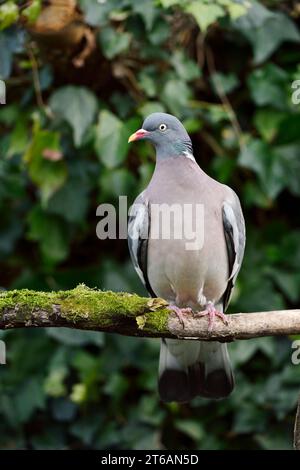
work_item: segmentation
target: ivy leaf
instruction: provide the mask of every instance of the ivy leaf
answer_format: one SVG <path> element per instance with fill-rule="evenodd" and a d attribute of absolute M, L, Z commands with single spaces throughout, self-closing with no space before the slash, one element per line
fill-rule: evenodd
<path fill-rule="evenodd" d="M 246 3 L 238 3 L 235 1 L 230 0 L 222 1 L 219 0 L 219 3 L 224 5 L 227 9 L 231 20 L 235 20 L 246 14 L 249 7 L 249 4 L 245 2 Z"/>
<path fill-rule="evenodd" d="M 22 17 L 25 17 L 29 23 L 34 23 L 38 17 L 41 11 L 41 0 L 32 0 L 29 6 L 22 10 Z"/>
<path fill-rule="evenodd" d="M 260 134 L 266 141 L 271 142 L 276 136 L 279 131 L 281 122 L 285 119 L 285 113 L 272 109 L 266 108 L 263 109 L 259 109 L 256 113 L 254 117 L 254 121 L 256 129 L 258 130 Z"/>
<path fill-rule="evenodd" d="M 215 92 L 217 92 L 217 88 L 221 88 L 224 93 L 227 94 L 231 92 L 235 89 L 236 89 L 239 84 L 239 81 L 236 75 L 232 73 L 228 74 L 218 73 L 220 72 L 215 72 L 211 77 L 211 81 Z"/>
<path fill-rule="evenodd" d="M 247 15 L 243 16 L 236 21 L 236 27 L 248 40 L 252 46 L 254 54 L 254 60 L 255 64 L 259 64 L 266 60 L 284 41 L 300 42 L 300 35 L 294 23 L 286 16 L 280 12 L 272 12 L 257 2 L 252 2 L 252 6 L 248 11 Z"/>
<path fill-rule="evenodd" d="M 2 30 L 8 27 L 17 21 L 19 17 L 19 12 L 18 7 L 14 1 L 7 1 L 2 5 L 0 7 L 0 30 Z"/>
<path fill-rule="evenodd" d="M 182 50 L 176 50 L 171 58 L 171 62 L 179 77 L 183 80 L 188 82 L 196 79 L 201 76 L 201 72 L 198 64 L 187 57 Z"/>
<path fill-rule="evenodd" d="M 94 119 L 97 109 L 97 100 L 94 94 L 85 87 L 67 86 L 59 89 L 53 93 L 50 99 L 50 106 L 54 114 L 58 117 L 66 121 L 71 127 L 73 131 L 73 135 L 75 146 L 78 147 L 82 144 L 84 137 L 88 129 L 91 125 Z"/>
<path fill-rule="evenodd" d="M 103 54 L 106 58 L 111 59 L 125 51 L 129 48 L 131 37 L 130 33 L 116 31 L 113 27 L 107 27 L 106 28 L 102 28 L 99 34 L 99 40 L 100 44 Z"/>
<path fill-rule="evenodd" d="M 108 168 L 114 168 L 123 162 L 127 155 L 129 148 L 127 140 L 130 134 L 137 129 L 137 119 L 130 120 L 124 123 L 110 111 L 105 110 L 100 112 L 99 119 L 96 129 L 96 137 L 95 146 L 96 152 L 101 162 Z"/>
<path fill-rule="evenodd" d="M 100 182 L 101 193 L 106 196 L 106 195 L 111 196 L 118 198 L 119 195 L 126 194 L 132 194 L 133 191 L 136 185 L 136 181 L 133 174 L 129 170 L 125 168 L 117 168 L 119 169 L 106 170 L 101 173 L 99 182 Z"/>
<path fill-rule="evenodd" d="M 172 79 L 167 81 L 162 91 L 161 97 L 162 101 L 166 104 L 171 112 L 179 117 L 182 116 L 183 110 L 188 105 L 188 101 L 191 97 L 190 89 L 184 81 L 175 79 Z"/>
<path fill-rule="evenodd" d="M 271 63 L 262 68 L 254 70 L 248 79 L 248 85 L 250 89 L 252 97 L 255 103 L 260 106 L 270 105 L 275 108 L 282 110 L 288 108 L 288 101 L 290 99 L 286 90 L 286 85 L 288 82 L 288 74 L 282 69 Z"/>
<path fill-rule="evenodd" d="M 48 200 L 64 183 L 67 177 L 67 168 L 64 160 L 52 161 L 46 158 L 46 152 L 60 153 L 60 145 L 59 143 L 60 137 L 58 133 L 45 130 L 36 130 L 31 143 L 24 156 L 24 160 L 27 164 L 29 173 L 31 179 L 39 188 L 41 192 L 42 203 L 46 204 Z"/>
<path fill-rule="evenodd" d="M 88 188 L 79 178 L 75 179 L 69 181 L 51 197 L 47 205 L 47 211 L 53 214 L 56 214 L 60 216 L 70 223 L 78 223 L 84 220 L 88 207 L 89 200 L 88 199 Z M 74 203 L 76 194 L 76 203 Z"/>
<path fill-rule="evenodd" d="M 160 0 L 161 5 L 165 8 L 168 8 L 175 5 L 178 5 L 179 3 L 186 3 L 186 0 L 184 0 L 181 2 L 179 1 L 181 0 Z"/>
<path fill-rule="evenodd" d="M 0 79 L 5 79 L 9 77 L 11 72 L 13 55 L 16 52 L 20 51 L 24 40 L 24 35 L 21 31 L 19 32 L 10 29 L 3 32 L 0 31 Z"/>
<path fill-rule="evenodd" d="M 147 31 L 151 31 L 155 19 L 157 15 L 157 10 L 153 1 L 154 0 L 143 0 L 142 2 L 139 0 L 134 0 L 133 7 L 133 11 L 141 15 L 144 21 Z"/>
<path fill-rule="evenodd" d="M 285 184 L 294 195 L 300 197 L 300 177 L 299 179 L 300 171 L 300 150 L 298 144 L 289 144 L 291 145 L 280 146 L 275 148 L 274 151 L 275 155 L 280 159 Z"/>
<path fill-rule="evenodd" d="M 140 112 L 144 119 L 149 115 L 155 112 L 165 112 L 165 108 L 160 102 L 152 101 L 147 101 L 139 108 L 139 112 Z"/>
<path fill-rule="evenodd" d="M 276 197 L 285 185 L 283 169 L 277 154 L 272 151 L 267 144 L 260 140 L 252 139 L 249 143 L 242 151 L 239 160 L 239 165 L 252 169 L 257 174 L 262 186 L 262 188 L 267 195 L 272 199 Z"/>
<path fill-rule="evenodd" d="M 92 26 L 101 26 L 105 24 L 109 18 L 109 14 L 114 6 L 116 6 L 116 0 L 111 0 L 108 2 L 103 2 L 105 1 L 99 2 L 95 1 L 91 2 L 90 0 L 79 0 L 80 6 L 85 15 L 85 21 Z"/>
<path fill-rule="evenodd" d="M 39 206 L 35 206 L 29 214 L 28 219 L 29 229 L 28 234 L 28 238 L 38 242 L 41 253 L 45 260 L 50 264 L 54 264 L 63 260 L 67 257 L 69 249 L 69 233 L 66 226 L 60 218 L 51 215 L 43 211 Z"/>
<path fill-rule="evenodd" d="M 193 1 L 187 6 L 186 11 L 194 17 L 200 28 L 204 33 L 212 23 L 213 23 L 219 18 L 225 16 L 225 12 L 223 8 L 219 5 L 215 4 L 208 4 L 197 1 Z"/>
<path fill-rule="evenodd" d="M 196 441 L 201 441 L 204 435 L 204 431 L 202 426 L 198 421 L 194 420 L 179 420 L 175 422 L 175 427 L 180 431 Z"/>

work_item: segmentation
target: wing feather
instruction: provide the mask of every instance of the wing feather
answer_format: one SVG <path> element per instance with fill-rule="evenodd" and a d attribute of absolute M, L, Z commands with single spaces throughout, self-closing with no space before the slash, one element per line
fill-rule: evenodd
<path fill-rule="evenodd" d="M 148 202 L 142 193 L 136 200 L 130 210 L 130 213 L 128 225 L 128 245 L 132 261 L 135 269 L 142 282 L 152 297 L 156 297 L 156 296 L 151 287 L 147 273 L 148 265 L 148 241 L 150 230 L 150 214 Z"/>
<path fill-rule="evenodd" d="M 228 283 L 223 298 L 223 306 L 225 311 L 228 305 L 238 273 L 241 267 L 244 254 L 246 238 L 244 218 L 239 200 L 235 193 L 232 191 L 234 197 L 231 201 L 227 200 L 223 203 L 222 211 L 224 231 L 228 255 L 229 275 Z"/>

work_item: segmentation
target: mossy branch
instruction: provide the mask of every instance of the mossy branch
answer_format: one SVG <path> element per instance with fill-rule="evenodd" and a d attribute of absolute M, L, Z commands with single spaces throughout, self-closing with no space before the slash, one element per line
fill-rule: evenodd
<path fill-rule="evenodd" d="M 57 327 L 61 326 L 87 330 L 94 330 L 134 336 L 180 338 L 198 338 L 204 340 L 217 340 L 227 342 L 237 339 L 249 339 L 257 337 L 300 334 L 300 310 L 295 310 L 260 312 L 245 314 L 243 313 L 228 315 L 228 326 L 217 319 L 212 333 L 208 332 L 207 318 L 199 317 L 195 315 L 187 315 L 183 326 L 175 315 L 168 308 L 167 302 L 162 299 L 156 299 L 141 297 L 135 294 L 121 293 L 91 289 L 82 284 L 73 290 L 53 292 L 40 292 L 28 290 L 17 290 L 0 292 L 0 329 L 5 329 L 25 327 Z"/>

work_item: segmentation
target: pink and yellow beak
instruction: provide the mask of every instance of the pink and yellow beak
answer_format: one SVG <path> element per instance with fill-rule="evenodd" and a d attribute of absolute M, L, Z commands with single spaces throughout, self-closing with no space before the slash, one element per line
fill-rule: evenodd
<path fill-rule="evenodd" d="M 149 132 L 143 129 L 139 129 L 129 137 L 128 142 L 128 143 L 143 139 L 144 138 L 149 134 Z"/>

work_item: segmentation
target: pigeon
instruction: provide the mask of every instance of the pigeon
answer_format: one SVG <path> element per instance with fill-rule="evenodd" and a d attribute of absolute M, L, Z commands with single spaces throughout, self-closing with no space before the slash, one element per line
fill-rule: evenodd
<path fill-rule="evenodd" d="M 243 260 L 246 239 L 244 218 L 238 196 L 231 188 L 214 180 L 203 171 L 195 160 L 191 139 L 181 122 L 174 116 L 164 113 L 153 113 L 146 118 L 142 127 L 129 137 L 128 142 L 146 140 L 154 145 L 156 152 L 156 165 L 151 179 L 146 189 L 138 196 L 130 210 L 128 225 L 128 245 L 134 268 L 151 296 L 165 299 L 183 324 L 187 315 L 208 316 L 208 329 L 212 330 L 215 321 L 226 321 L 225 313 Z M 226 344 L 214 341 L 203 341 L 192 339 L 161 339 L 158 385 L 161 401 L 185 403 L 197 396 L 216 399 L 228 397 L 234 387 L 234 379 Z M 196 214 L 201 215 L 197 221 L 196 242 L 191 243 L 190 231 L 184 229 L 193 225 Z M 187 216 L 181 216 L 187 206 L 189 211 Z M 170 230 L 163 233 L 164 223 Z M 170 209 L 177 209 L 171 214 Z"/>

